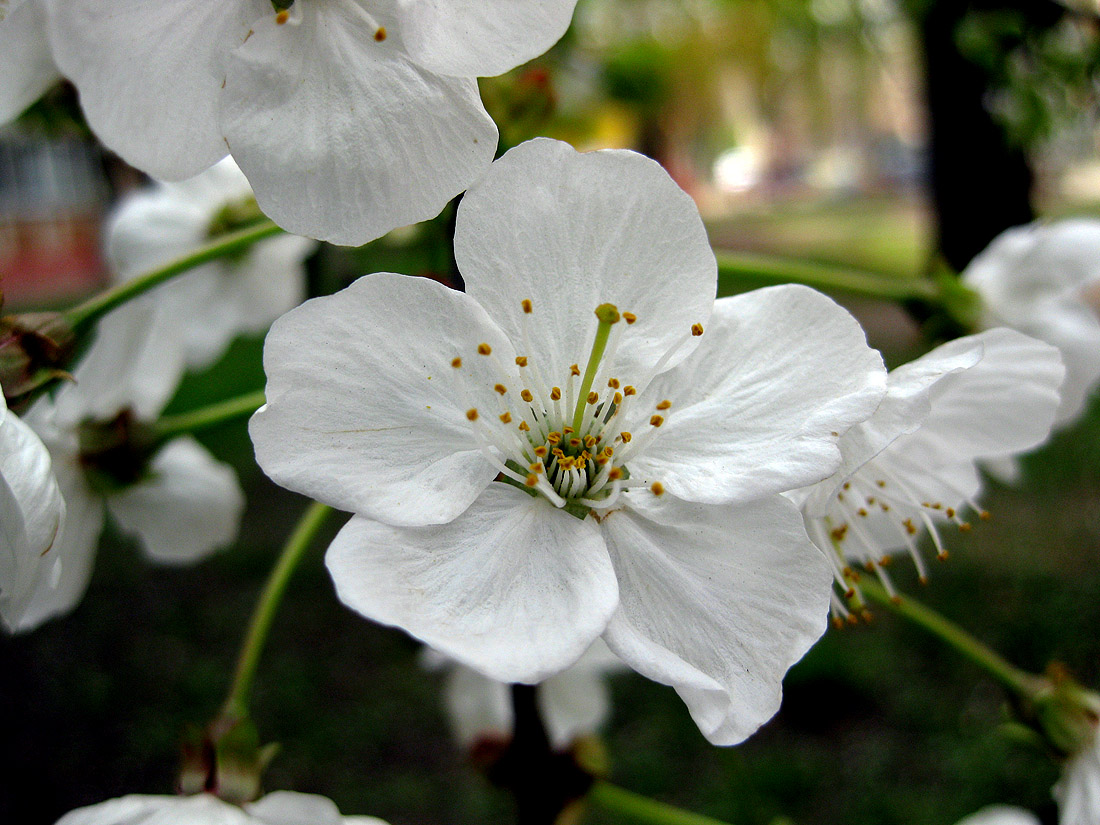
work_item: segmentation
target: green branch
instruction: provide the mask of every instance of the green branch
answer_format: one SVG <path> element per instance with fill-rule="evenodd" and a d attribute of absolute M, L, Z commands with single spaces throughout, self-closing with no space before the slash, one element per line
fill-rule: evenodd
<path fill-rule="evenodd" d="M 256 225 L 225 235 L 167 264 L 112 287 L 61 314 L 72 329 L 76 330 L 93 322 L 115 308 L 172 278 L 204 264 L 245 250 L 259 241 L 285 231 L 267 219 Z"/>
<path fill-rule="evenodd" d="M 265 403 L 264 391 L 259 390 L 194 410 L 183 413 L 161 417 L 153 426 L 153 437 L 160 443 L 178 435 L 185 434 L 241 417 L 250 415 Z"/>
<path fill-rule="evenodd" d="M 711 817 L 683 810 L 627 790 L 602 780 L 597 780 L 593 785 L 586 798 L 590 806 L 607 812 L 622 815 L 645 825 L 728 825 Z"/>
<path fill-rule="evenodd" d="M 750 282 L 761 286 L 791 283 L 799 283 L 825 291 L 839 291 L 851 294 L 888 300 L 906 300 L 915 299 L 939 303 L 940 289 L 930 280 L 894 277 L 853 269 L 848 267 L 752 253 L 730 252 L 716 252 L 720 279 L 733 279 Z"/>
<path fill-rule="evenodd" d="M 999 654 L 941 615 L 907 595 L 892 598 L 881 585 L 870 577 L 863 577 L 858 588 L 871 600 L 904 617 L 941 640 L 1022 698 L 1033 701 L 1048 685 L 1047 680 L 1021 670 L 1010 663 Z"/>
<path fill-rule="evenodd" d="M 265 641 L 290 579 L 332 509 L 314 501 L 306 510 L 287 542 L 266 584 L 255 609 L 240 652 L 232 685 L 221 714 L 223 719 L 238 720 L 247 718 L 251 689 Z"/>

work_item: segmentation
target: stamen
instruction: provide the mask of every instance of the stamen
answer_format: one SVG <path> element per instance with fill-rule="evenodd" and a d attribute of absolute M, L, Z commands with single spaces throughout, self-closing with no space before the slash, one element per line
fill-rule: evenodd
<path fill-rule="evenodd" d="M 457 357 L 452 360 L 451 365 L 453 368 L 458 369 L 462 367 L 462 359 L 459 357 Z"/>
<path fill-rule="evenodd" d="M 633 313 L 629 312 L 624 312 L 622 315 L 623 321 L 624 319 L 629 326 L 635 323 L 638 317 Z"/>
<path fill-rule="evenodd" d="M 478 411 L 476 408 L 472 408 L 466 411 L 466 416 L 469 421 L 476 421 L 478 418 Z"/>

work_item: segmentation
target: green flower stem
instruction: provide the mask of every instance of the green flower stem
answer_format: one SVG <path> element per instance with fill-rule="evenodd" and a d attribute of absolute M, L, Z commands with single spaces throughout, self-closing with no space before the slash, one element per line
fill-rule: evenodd
<path fill-rule="evenodd" d="M 1048 686 L 1047 680 L 1019 669 L 1007 661 L 999 654 L 941 615 L 907 595 L 893 599 L 881 585 L 870 577 L 862 577 L 858 587 L 868 599 L 892 610 L 938 638 L 985 671 L 1008 689 L 1029 700 L 1035 700 Z"/>
<path fill-rule="evenodd" d="M 595 313 L 598 319 L 598 326 L 590 356 L 581 384 L 578 396 L 572 424 L 575 436 L 579 437 L 588 395 L 590 391 L 601 359 L 606 349 L 612 326 L 620 321 L 620 314 L 613 304 L 602 304 L 596 308 Z"/>
<path fill-rule="evenodd" d="M 283 232 L 281 228 L 269 220 L 265 220 L 250 227 L 221 236 L 209 243 L 165 265 L 110 288 L 63 313 L 65 320 L 75 330 L 90 324 L 108 312 L 171 278 L 204 264 L 242 251 L 259 241 Z"/>
<path fill-rule="evenodd" d="M 241 417 L 250 415 L 265 403 L 264 391 L 259 390 L 194 410 L 179 414 L 161 417 L 153 426 L 153 435 L 158 443 L 179 435 L 188 433 Z"/>
<path fill-rule="evenodd" d="M 903 300 L 916 299 L 939 304 L 941 296 L 939 287 L 930 280 L 894 277 L 857 270 L 847 267 L 751 253 L 716 252 L 719 277 L 749 281 L 763 285 L 798 283 L 826 291 L 840 291 L 857 295 L 888 300 Z"/>
<path fill-rule="evenodd" d="M 631 818 L 635 822 L 650 825 L 728 825 L 722 821 L 703 815 L 687 811 L 637 794 L 602 780 L 598 780 L 593 785 L 586 798 L 592 807 Z"/>
<path fill-rule="evenodd" d="M 287 542 L 266 584 L 255 609 L 240 652 L 232 685 L 221 713 L 222 719 L 235 720 L 247 718 L 251 689 L 263 648 L 274 618 L 291 577 L 327 517 L 333 511 L 328 506 L 313 501 L 306 510 Z"/>

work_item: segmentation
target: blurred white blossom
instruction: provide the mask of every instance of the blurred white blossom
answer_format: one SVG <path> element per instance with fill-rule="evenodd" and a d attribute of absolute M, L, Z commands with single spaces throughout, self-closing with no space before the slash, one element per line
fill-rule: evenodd
<path fill-rule="evenodd" d="M 578 737 L 595 733 L 611 713 L 611 702 L 605 676 L 627 668 L 600 638 L 575 664 L 537 685 L 536 702 L 551 745 L 556 751 L 568 748 Z M 448 719 L 455 739 L 462 748 L 471 749 L 483 740 L 508 740 L 512 738 L 514 716 L 510 685 L 493 680 L 426 647 L 421 658 L 428 669 L 445 671 L 444 701 Z"/>
<path fill-rule="evenodd" d="M 963 283 L 980 293 L 983 303 L 982 323 L 987 327 L 1008 326 L 1059 348 L 1067 370 L 1056 426 L 1068 424 L 1079 416 L 1100 381 L 1100 220 L 1082 218 L 1016 227 L 1001 234 L 970 263 L 962 275 Z"/>
<path fill-rule="evenodd" d="M 1094 736 L 1092 742 L 1070 757 L 1063 769 L 1062 776 L 1054 787 L 1054 794 L 1059 806 L 1059 825 L 1096 825 L 1100 820 L 1100 741 Z"/>
<path fill-rule="evenodd" d="M 54 470 L 68 514 L 57 544 L 63 564 L 53 587 L 43 582 L 33 595 L 26 621 L 38 622 L 70 611 L 80 600 L 88 584 L 98 541 L 107 511 L 122 530 L 136 536 L 148 556 L 156 562 L 175 564 L 193 562 L 235 540 L 245 500 L 232 468 L 214 458 L 191 436 L 177 437 L 160 446 L 148 441 L 149 429 L 175 391 L 183 371 L 182 346 L 148 346 L 149 337 L 167 334 L 150 324 L 149 305 L 138 301 L 113 311 L 100 322 L 95 341 L 74 372 L 74 381 L 36 402 L 25 418 L 49 449 Z"/>
<path fill-rule="evenodd" d="M 990 805 L 960 820 L 956 825 L 1040 825 L 1039 819 L 1026 809 L 1004 805 Z"/>
<path fill-rule="evenodd" d="M 716 264 L 695 205 L 656 163 L 628 151 L 577 153 L 563 143 L 536 139 L 508 152 L 462 199 L 454 247 L 468 292 L 460 294 L 431 281 L 389 274 L 367 275 L 341 293 L 307 302 L 274 323 L 265 347 L 268 402 L 250 423 L 258 460 L 269 476 L 285 486 L 355 514 L 328 549 L 327 562 L 342 601 L 370 618 L 398 626 L 491 679 L 510 682 L 538 682 L 574 664 L 600 634 L 617 656 L 651 679 L 675 686 L 709 740 L 727 745 L 744 739 L 773 714 L 780 704 L 782 675 L 823 632 L 830 590 L 828 563 L 807 539 L 797 509 L 779 493 L 819 480 L 837 470 L 839 435 L 871 414 L 884 393 L 885 370 L 853 318 L 822 294 L 796 285 L 763 290 L 715 302 Z"/>
<path fill-rule="evenodd" d="M 129 795 L 78 809 L 63 816 L 55 825 L 387 825 L 381 819 L 365 816 L 342 816 L 333 801 L 321 796 L 284 791 L 270 793 L 255 802 L 238 807 L 207 794 L 182 796 Z"/>
<path fill-rule="evenodd" d="M 977 461 L 1004 458 L 1031 449 L 1047 439 L 1059 402 L 1059 389 L 1065 372 L 1057 349 L 1010 329 L 999 328 L 952 341 L 889 373 L 886 397 L 869 420 L 852 428 L 840 441 L 843 463 L 834 476 L 791 496 L 803 505 L 809 534 L 834 564 L 836 580 L 843 593 L 856 590 L 848 564 L 860 564 L 877 571 L 888 590 L 892 584 L 882 568 L 893 549 L 906 548 L 923 578 L 926 569 L 914 539 L 926 528 L 940 555 L 948 553 L 936 526 L 952 522 L 965 531 L 970 527 L 963 517 L 968 509 L 984 516 L 975 500 L 982 486 Z M 844 615 L 844 607 L 834 596 L 834 611 Z"/>
<path fill-rule="evenodd" d="M 47 35 L 45 0 L 0 0 L 0 53 L 3 57 L 3 69 L 0 73 L 0 125 L 14 119 L 41 96 L 60 76 L 52 58 Z"/>
<path fill-rule="evenodd" d="M 224 257 L 174 278 L 151 293 L 155 308 L 155 326 L 179 326 L 180 332 L 151 335 L 150 345 L 165 345 L 178 338 L 184 342 L 187 367 L 202 369 L 218 359 L 238 334 L 263 332 L 275 318 L 300 303 L 305 297 L 304 259 L 316 248 L 316 242 L 293 235 L 281 235 L 258 242 L 239 256 Z M 122 282 L 183 256 L 215 238 L 219 232 L 259 216 L 249 183 L 230 157 L 191 179 L 178 183 L 159 183 L 125 198 L 109 221 L 106 237 L 108 259 L 116 279 Z"/>
<path fill-rule="evenodd" d="M 0 616 L 8 629 L 14 632 L 32 629 L 38 622 L 26 615 L 34 593 L 39 588 L 49 590 L 54 586 L 61 571 L 62 557 L 56 541 L 64 523 L 64 504 L 52 471 L 49 452 L 35 433 L 17 416 L 9 411 L 0 392 Z"/>
<path fill-rule="evenodd" d="M 434 216 L 488 167 L 497 146 L 497 130 L 481 104 L 475 77 L 499 74 L 542 53 L 563 35 L 577 0 L 303 0 L 278 13 L 269 0 L 174 0 L 170 3 L 124 0 L 49 0 L 51 42 L 57 63 L 78 88 L 86 119 L 102 141 L 131 164 L 163 181 L 189 178 L 231 152 L 252 183 L 263 212 L 293 233 L 344 244 L 362 244 L 394 228 Z"/>

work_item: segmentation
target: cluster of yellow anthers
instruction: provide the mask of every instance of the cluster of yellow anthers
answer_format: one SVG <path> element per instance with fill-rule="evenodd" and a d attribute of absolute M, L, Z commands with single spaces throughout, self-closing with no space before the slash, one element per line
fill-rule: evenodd
<path fill-rule="evenodd" d="M 505 478 L 543 495 L 559 508 L 573 502 L 588 508 L 605 509 L 613 505 L 622 491 L 646 485 L 655 496 L 665 492 L 662 483 L 631 479 L 626 462 L 653 440 L 673 404 L 665 398 L 651 411 L 636 414 L 632 408 L 638 391 L 613 376 L 601 375 L 601 367 L 611 362 L 622 336 L 611 333 L 621 319 L 628 328 L 638 320 L 633 313 L 619 311 L 613 304 L 602 304 L 595 309 L 598 324 L 586 370 L 582 373 L 579 364 L 571 364 L 565 386 L 549 385 L 534 362 L 527 355 L 515 357 L 515 370 L 506 368 L 486 342 L 476 346 L 477 355 L 495 360 L 500 380 L 491 387 L 497 400 L 499 427 L 472 405 L 465 415 L 474 426 L 481 448 Z M 531 299 L 523 299 L 524 343 L 530 350 L 526 322 L 534 310 Z M 647 430 L 636 437 L 624 424 L 648 416 Z M 657 363 L 653 375 L 660 371 L 679 344 Z M 517 395 L 506 385 L 517 378 L 522 386 Z M 702 335 L 702 325 L 694 324 L 690 335 Z M 461 356 L 451 362 L 455 370 L 463 367 Z M 606 384 L 603 394 L 592 387 Z"/>
<path fill-rule="evenodd" d="M 876 574 L 890 595 L 896 597 L 892 582 L 884 569 L 892 563 L 892 557 L 881 550 L 884 540 L 901 541 L 916 565 L 920 583 L 928 583 L 927 570 L 914 538 L 922 526 L 927 529 L 939 560 L 946 560 L 949 555 L 938 530 L 937 520 L 945 518 L 956 524 L 961 532 L 970 532 L 971 523 L 962 519 L 955 508 L 936 501 L 927 501 L 915 496 L 903 480 L 894 476 L 885 467 L 877 466 L 872 462 L 846 481 L 836 495 L 837 508 L 824 520 L 828 528 L 828 543 L 818 542 L 824 547 L 830 542 L 836 551 L 836 579 L 846 599 L 851 600 L 857 596 L 860 573 L 847 563 L 851 559 L 860 559 L 867 572 Z M 967 504 L 984 521 L 990 518 L 990 513 L 968 499 Z M 893 532 L 893 538 L 885 538 L 880 531 L 884 528 Z M 874 527 L 863 526 L 874 517 L 878 519 Z M 874 477 L 886 474 L 890 479 Z"/>

